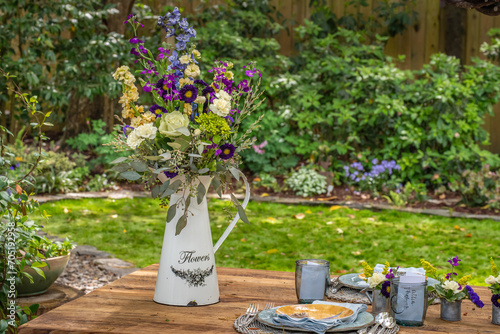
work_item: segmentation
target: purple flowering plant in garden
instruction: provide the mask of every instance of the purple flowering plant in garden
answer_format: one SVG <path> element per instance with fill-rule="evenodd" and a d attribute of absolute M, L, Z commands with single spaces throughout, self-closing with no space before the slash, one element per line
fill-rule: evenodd
<path fill-rule="evenodd" d="M 207 190 L 201 182 L 196 186 L 187 186 L 200 176 L 210 176 L 212 186 L 220 195 L 230 177 L 240 178 L 241 173 L 238 169 L 241 160 L 240 152 L 253 146 L 255 139 L 250 135 L 257 127 L 262 115 L 245 131 L 240 130 L 241 121 L 256 110 L 263 101 L 259 88 L 261 73 L 252 62 L 240 69 L 247 77 L 240 82 L 235 81 L 233 63 L 219 59 L 206 73 L 202 73 L 199 66 L 201 55 L 193 41 L 196 37 L 196 31 L 181 14 L 179 8 L 159 17 L 157 24 L 165 30 L 167 41 L 157 48 L 158 52 L 144 48 L 144 39 L 137 37 L 140 24 L 132 15 L 124 22 L 132 25 L 134 36 L 131 40 L 133 61 L 141 66 L 139 79 L 132 74 L 128 66 L 120 66 L 113 75 L 114 79 L 121 82 L 123 95 L 120 100 L 122 107 L 121 121 L 122 129 L 111 144 L 118 150 L 135 150 L 133 155 L 115 160 L 113 169 L 126 179 L 131 181 L 142 180 L 151 191 L 154 198 L 160 198 L 163 203 L 180 188 L 189 189 L 191 197 L 196 197 L 199 204 Z M 137 80 L 144 94 L 148 94 L 154 103 L 150 106 L 140 104 Z M 239 203 L 234 201 L 243 220 L 248 221 Z"/>
<path fill-rule="evenodd" d="M 402 186 L 399 177 L 399 172 L 401 168 L 395 160 L 388 161 L 383 159 L 380 163 L 378 159 L 372 159 L 369 167 L 364 166 L 361 162 L 355 162 L 343 166 L 345 179 L 347 183 L 362 191 L 366 190 L 376 194 L 380 192 L 389 190 L 390 189 L 395 189 L 398 193 Z"/>
<path fill-rule="evenodd" d="M 494 307 L 499 307 L 500 309 L 500 276 L 498 268 L 495 263 L 492 257 L 490 257 L 491 273 L 489 277 L 485 279 L 485 283 L 490 285 L 489 288 L 492 292 L 493 294 L 491 298 L 492 303 Z"/>
<path fill-rule="evenodd" d="M 450 302 L 466 299 L 470 299 L 474 304 L 480 308 L 481 308 L 485 305 L 480 299 L 471 286 L 467 284 L 471 277 L 471 275 L 465 275 L 456 281 L 458 274 L 454 271 L 460 264 L 461 259 L 457 256 L 448 260 L 451 266 L 451 272 L 443 274 L 437 274 L 437 269 L 428 262 L 421 258 L 422 267 L 426 270 L 426 275 L 435 278 L 440 282 L 432 286 L 428 287 L 429 292 L 436 292 L 437 296 Z"/>

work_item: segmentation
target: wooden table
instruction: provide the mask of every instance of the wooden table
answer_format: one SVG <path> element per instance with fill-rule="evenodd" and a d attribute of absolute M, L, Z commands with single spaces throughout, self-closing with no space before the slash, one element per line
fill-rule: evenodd
<path fill-rule="evenodd" d="M 237 333 L 233 328 L 233 322 L 239 315 L 243 314 L 250 303 L 257 302 L 261 308 L 268 302 L 273 302 L 277 305 L 292 304 L 296 303 L 293 273 L 247 269 L 217 268 L 221 298 L 221 302 L 215 305 L 199 307 L 175 307 L 156 304 L 153 300 L 158 265 L 151 265 L 90 293 L 85 296 L 63 305 L 31 321 L 20 328 L 21 334 L 34 333 L 38 334 L 53 333 L 203 333 Z M 446 322 L 439 319 L 440 305 L 429 306 L 425 326 L 414 328 L 402 328 L 400 333 L 430 334 L 435 333 L 500 333 L 500 326 L 491 325 L 491 294 L 484 286 L 475 289 L 487 306 L 480 310 L 467 300 L 462 303 L 462 322 Z"/>

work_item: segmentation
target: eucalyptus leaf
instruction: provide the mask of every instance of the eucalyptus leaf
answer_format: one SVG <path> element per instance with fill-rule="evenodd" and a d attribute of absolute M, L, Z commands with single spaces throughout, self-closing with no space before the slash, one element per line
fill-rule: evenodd
<path fill-rule="evenodd" d="M 187 218 L 186 214 L 185 214 L 181 216 L 177 223 L 176 227 L 176 231 L 175 235 L 179 235 L 184 228 L 186 227 L 187 223 Z"/>
<path fill-rule="evenodd" d="M 161 197 L 164 197 L 169 196 L 173 194 L 177 191 L 181 184 L 181 182 L 182 181 L 178 180 L 169 185 L 165 192 L 163 193 Z"/>
<path fill-rule="evenodd" d="M 176 142 L 168 142 L 167 144 L 173 148 L 177 150 L 179 150 L 181 148 L 181 144 L 180 144 Z"/>
<path fill-rule="evenodd" d="M 111 164 L 115 164 L 123 162 L 127 160 L 129 158 L 125 157 L 120 157 L 116 159 L 109 163 Z"/>
<path fill-rule="evenodd" d="M 222 197 L 221 190 L 221 183 L 219 177 L 216 176 L 212 181 L 212 185 L 215 191 L 216 191 L 220 198 Z"/>
<path fill-rule="evenodd" d="M 203 154 L 204 148 L 203 144 L 199 144 L 197 148 L 198 152 L 200 155 Z"/>
<path fill-rule="evenodd" d="M 166 152 L 159 155 L 164 158 L 166 160 L 172 159 L 171 158 L 171 154 L 168 152 Z"/>
<path fill-rule="evenodd" d="M 191 203 L 191 196 L 188 196 L 185 202 L 185 207 L 186 209 L 189 208 L 189 207 Z"/>
<path fill-rule="evenodd" d="M 245 223 L 250 225 L 250 221 L 249 221 L 247 216 L 246 215 L 244 208 L 240 205 L 237 206 L 237 207 L 240 218 Z"/>
<path fill-rule="evenodd" d="M 231 193 L 230 196 L 231 200 L 235 206 L 239 206 L 240 204 L 238 200 L 234 195 L 234 194 Z"/>
<path fill-rule="evenodd" d="M 156 161 L 161 159 L 164 157 L 160 156 L 145 156 L 144 158 L 148 160 Z"/>
<path fill-rule="evenodd" d="M 157 198 L 159 196 L 160 192 L 160 186 L 156 185 L 155 185 L 152 190 L 151 192 L 152 196 L 152 198 Z"/>
<path fill-rule="evenodd" d="M 196 154 L 188 154 L 188 156 L 198 158 L 202 158 L 202 155 Z"/>
<path fill-rule="evenodd" d="M 201 181 L 198 185 L 197 190 L 197 201 L 198 205 L 200 205 L 206 195 L 206 189 L 203 183 Z"/>
<path fill-rule="evenodd" d="M 124 172 L 120 173 L 121 174 L 119 175 L 128 180 L 133 181 L 137 180 L 141 178 L 141 175 L 134 171 L 128 171 Z"/>
<path fill-rule="evenodd" d="M 130 169 L 130 165 L 128 164 L 119 164 L 112 167 L 111 170 L 119 172 L 124 172 Z"/>
<path fill-rule="evenodd" d="M 167 212 L 167 223 L 171 222 L 174 217 L 175 217 L 176 213 L 176 204 L 173 204 L 171 203 Z"/>
<path fill-rule="evenodd" d="M 188 128 L 186 127 L 182 127 L 178 128 L 175 130 L 181 133 L 186 136 L 190 136 L 190 132 Z"/>
<path fill-rule="evenodd" d="M 230 167 L 229 170 L 230 172 L 237 181 L 239 181 L 240 177 L 239 170 L 233 167 Z"/>
<path fill-rule="evenodd" d="M 209 172 L 210 169 L 208 168 L 203 168 L 199 170 L 198 173 L 200 174 L 204 174 L 208 172 Z"/>
<path fill-rule="evenodd" d="M 170 183 L 170 179 L 168 179 L 161 185 L 160 189 L 160 193 L 162 193 L 169 187 Z"/>
<path fill-rule="evenodd" d="M 148 166 L 144 163 L 140 161 L 134 161 L 130 163 L 131 167 L 135 169 L 138 172 L 144 172 L 149 171 L 149 170 Z"/>

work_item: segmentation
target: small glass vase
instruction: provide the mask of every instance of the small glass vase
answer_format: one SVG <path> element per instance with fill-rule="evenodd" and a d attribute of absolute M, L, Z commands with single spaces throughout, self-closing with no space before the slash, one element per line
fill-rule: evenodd
<path fill-rule="evenodd" d="M 383 295 L 381 294 L 381 290 L 375 290 L 373 291 L 372 304 L 372 311 L 371 313 L 375 316 L 380 313 L 385 312 L 391 312 L 390 304 L 389 302 L 389 298 L 387 298 Z"/>
<path fill-rule="evenodd" d="M 441 306 L 440 317 L 442 320 L 451 321 L 460 321 L 461 319 L 461 308 L 462 300 L 458 300 L 456 301 L 450 302 L 443 298 L 441 298 Z"/>
<path fill-rule="evenodd" d="M 492 308 L 492 323 L 496 325 L 500 325 L 500 307 L 497 307 L 493 305 Z"/>

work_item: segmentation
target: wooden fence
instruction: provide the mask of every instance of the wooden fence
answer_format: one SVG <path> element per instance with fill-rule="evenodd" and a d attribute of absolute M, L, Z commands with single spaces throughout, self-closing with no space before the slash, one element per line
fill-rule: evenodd
<path fill-rule="evenodd" d="M 418 22 L 408 29 L 402 34 L 388 40 L 386 47 L 386 54 L 395 57 L 399 55 L 406 55 L 405 62 L 401 63 L 400 67 L 406 69 L 418 69 L 428 62 L 432 54 L 445 51 L 446 35 L 445 36 L 446 24 L 443 16 L 445 4 L 444 0 L 416 0 L 414 9 L 418 12 Z M 494 27 L 500 28 L 500 16 L 492 17 L 484 15 L 474 10 L 464 10 L 464 23 L 465 33 L 463 37 L 463 53 L 461 57 L 465 64 L 469 63 L 472 57 L 484 57 L 479 51 L 480 45 L 484 42 L 490 42 L 487 32 Z M 284 31 L 276 38 L 282 47 L 281 52 L 286 55 L 294 53 L 295 36 L 292 29 L 301 24 L 312 14 L 309 6 L 310 0 L 270 0 L 271 4 L 275 5 L 284 17 L 293 23 L 289 34 Z M 339 17 L 348 14 L 354 14 L 371 15 L 379 0 L 366 0 L 368 7 L 358 7 L 348 6 L 348 0 L 326 0 L 327 6 Z M 493 152 L 500 154 L 500 104 L 495 107 L 495 117 L 486 116 L 484 127 L 490 134 L 491 146 L 485 147 Z M 172 1 L 153 0 L 153 2 L 166 4 L 167 3 L 182 6 L 189 12 L 194 10 L 203 0 L 194 0 Z M 211 1 L 206 2 L 213 4 L 224 4 L 224 0 Z"/>

